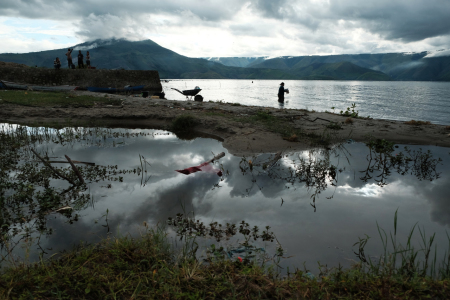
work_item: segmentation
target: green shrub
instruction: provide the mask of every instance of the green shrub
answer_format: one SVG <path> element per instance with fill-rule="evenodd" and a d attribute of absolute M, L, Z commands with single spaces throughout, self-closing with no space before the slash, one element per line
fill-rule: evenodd
<path fill-rule="evenodd" d="M 188 115 L 184 115 L 177 117 L 172 123 L 172 130 L 175 131 L 189 131 L 193 129 L 200 122 L 195 117 Z"/>

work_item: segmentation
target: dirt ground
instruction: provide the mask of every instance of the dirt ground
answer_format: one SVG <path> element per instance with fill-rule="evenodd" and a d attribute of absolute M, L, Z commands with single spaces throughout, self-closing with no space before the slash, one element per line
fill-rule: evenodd
<path fill-rule="evenodd" d="M 450 147 L 450 126 L 436 125 L 410 125 L 397 121 L 370 119 L 352 119 L 352 123 L 345 123 L 347 118 L 336 114 L 321 112 L 311 112 L 303 110 L 270 108 L 251 106 L 241 106 L 224 103 L 212 102 L 177 101 L 118 95 L 107 95 L 107 97 L 123 99 L 122 106 L 97 106 L 93 108 L 77 107 L 34 107 L 14 105 L 0 102 L 0 121 L 12 123 L 31 124 L 61 122 L 69 121 L 73 123 L 85 122 L 99 124 L 106 126 L 134 128 L 152 128 L 169 129 L 172 122 L 176 117 L 183 115 L 192 115 L 200 121 L 195 130 L 208 136 L 216 138 L 222 141 L 225 148 L 235 155 L 243 155 L 291 150 L 301 150 L 313 147 L 309 139 L 300 138 L 293 142 L 284 139 L 281 134 L 255 122 L 241 122 L 262 110 L 293 128 L 301 130 L 305 135 L 314 135 L 330 139 L 334 142 L 349 141 L 365 141 L 370 138 L 383 139 L 401 144 L 417 144 Z M 105 97 L 105 94 L 99 94 L 81 91 L 75 93 Z M 333 123 L 340 125 L 343 129 L 335 130 L 326 127 Z"/>

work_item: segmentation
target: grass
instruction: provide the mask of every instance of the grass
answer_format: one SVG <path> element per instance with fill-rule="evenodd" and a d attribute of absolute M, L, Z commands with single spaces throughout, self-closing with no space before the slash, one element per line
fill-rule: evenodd
<path fill-rule="evenodd" d="M 258 111 L 256 114 L 249 117 L 244 118 L 240 117 L 235 119 L 236 121 L 244 123 L 252 123 L 261 125 L 270 131 L 280 134 L 284 140 L 287 140 L 292 142 L 296 142 L 302 139 L 306 139 L 310 141 L 312 145 L 321 145 L 326 146 L 331 143 L 331 135 L 324 131 L 322 134 L 310 133 L 306 133 L 301 129 L 292 127 L 292 123 L 285 119 L 273 116 L 270 112 L 264 111 Z M 338 126 L 332 126 L 331 130 L 332 129 L 338 129 L 339 124 L 335 124 Z"/>
<path fill-rule="evenodd" d="M 402 265 L 396 268 L 388 264 L 381 265 L 386 272 L 380 272 L 373 268 L 367 268 L 361 262 L 346 270 L 340 267 L 329 270 L 321 265 L 319 275 L 315 277 L 306 270 L 287 270 L 286 276 L 282 276 L 275 268 L 259 265 L 254 262 L 243 260 L 216 259 L 198 260 L 193 252 L 186 252 L 182 255 L 174 250 L 168 242 L 165 231 L 158 229 L 147 229 L 139 238 L 123 237 L 106 239 L 96 245 L 81 244 L 72 250 L 47 261 L 41 260 L 30 265 L 20 264 L 3 269 L 0 278 L 0 298 L 5 299 L 149 299 L 339 299 L 417 299 L 422 298 L 445 299 L 450 293 L 450 281 L 447 276 L 439 279 L 434 279 L 419 270 L 414 270 L 410 273 L 402 271 Z M 397 247 L 395 255 L 408 255 Z M 417 257 L 417 251 L 412 251 L 412 256 Z M 392 260 L 392 255 L 386 253 L 389 260 Z M 362 250 L 365 244 L 363 240 Z"/>
<path fill-rule="evenodd" d="M 446 280 L 450 279 L 450 237 L 447 232 L 449 246 L 442 260 L 438 265 L 437 256 L 437 245 L 434 245 L 435 233 L 428 237 L 427 236 L 424 228 L 421 229 L 416 223 L 411 229 L 406 238 L 406 243 L 402 244 L 398 241 L 397 231 L 398 211 L 396 211 L 394 217 L 394 232 L 390 232 L 389 235 L 377 224 L 378 232 L 383 246 L 384 252 L 377 261 L 365 257 L 364 248 L 370 237 L 366 236 L 353 245 L 359 245 L 359 249 L 357 254 L 366 269 L 368 273 L 382 277 L 393 276 L 401 278 L 403 277 L 410 278 L 424 278 L 428 277 L 442 280 Z M 416 231 L 419 231 L 419 239 L 420 245 L 418 248 L 413 245 L 413 236 Z"/>
<path fill-rule="evenodd" d="M 423 125 L 431 125 L 431 122 L 427 121 L 418 121 L 413 120 L 405 122 L 405 124 L 410 125 L 420 126 Z"/>
<path fill-rule="evenodd" d="M 120 105 L 122 101 L 115 99 L 82 95 L 77 96 L 71 93 L 63 92 L 46 92 L 24 91 L 15 91 L 11 90 L 5 91 L 0 90 L 0 99 L 2 99 L 4 103 L 8 103 L 25 106 L 37 106 L 41 107 L 48 106 L 80 106 L 91 107 L 98 103 L 106 105 Z"/>
<path fill-rule="evenodd" d="M 244 123 L 252 123 L 262 125 L 270 131 L 275 132 L 281 134 L 283 138 L 289 138 L 294 135 L 299 136 L 303 135 L 301 131 L 292 127 L 287 121 L 281 118 L 277 118 L 268 112 L 264 111 L 258 111 L 256 114 L 245 118 L 240 117 L 236 118 L 236 121 Z"/>
<path fill-rule="evenodd" d="M 341 125 L 337 123 L 332 122 L 326 126 L 327 128 L 335 130 L 339 130 L 343 129 Z"/>

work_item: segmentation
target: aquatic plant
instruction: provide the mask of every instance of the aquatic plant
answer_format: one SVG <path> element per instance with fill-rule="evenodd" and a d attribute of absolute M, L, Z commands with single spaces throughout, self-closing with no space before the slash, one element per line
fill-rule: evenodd
<path fill-rule="evenodd" d="M 429 276 L 433 278 L 441 280 L 450 278 L 450 236 L 447 234 L 449 245 L 438 265 L 437 254 L 437 246 L 433 246 L 435 237 L 435 233 L 428 237 L 427 236 L 424 228 L 420 228 L 416 223 L 411 229 L 406 238 L 406 244 L 399 243 L 397 235 L 398 209 L 396 209 L 394 217 L 394 232 L 386 233 L 386 231 L 377 224 L 378 231 L 384 251 L 378 260 L 373 260 L 371 256 L 365 256 L 365 248 L 370 238 L 367 234 L 364 238 L 359 238 L 359 241 L 353 245 L 359 247 L 355 254 L 361 261 L 360 267 L 366 272 L 381 277 L 391 276 L 403 278 L 405 277 L 412 278 L 424 278 Z M 420 245 L 417 249 L 413 242 L 413 236 L 418 229 Z"/>
<path fill-rule="evenodd" d="M 346 107 L 348 108 L 344 111 L 341 110 L 340 113 L 340 115 L 353 118 L 357 118 L 359 113 L 359 111 L 355 111 L 356 105 L 356 103 L 352 103 L 350 107 Z"/>
<path fill-rule="evenodd" d="M 42 235 L 52 234 L 53 230 L 47 226 L 47 220 L 49 216 L 59 215 L 64 217 L 69 224 L 79 220 L 79 211 L 93 204 L 93 200 L 89 193 L 88 184 L 94 182 L 106 182 L 123 181 L 122 175 L 126 173 L 135 173 L 139 174 L 146 172 L 147 164 L 145 158 L 141 158 L 141 167 L 133 170 L 119 170 L 116 165 L 104 166 L 89 162 L 75 162 L 67 157 L 63 161 L 50 158 L 49 149 L 42 151 L 44 145 L 54 144 L 63 145 L 72 145 L 76 143 L 87 146 L 114 147 L 118 138 L 124 139 L 144 134 L 136 132 L 115 132 L 110 129 L 88 128 L 79 127 L 54 129 L 44 127 L 36 128 L 17 125 L 1 125 L 0 130 L 0 226 L 1 235 L 0 247 L 8 252 L 1 258 L 6 259 L 13 249 L 23 241 Z M 55 164 L 64 165 L 58 168 Z M 73 163 L 79 164 L 77 168 Z"/>
<path fill-rule="evenodd" d="M 212 222 L 206 225 L 201 221 L 192 216 L 186 215 L 179 213 L 173 218 L 169 217 L 167 223 L 174 230 L 180 241 L 184 241 L 182 249 L 182 257 L 193 257 L 197 258 L 197 252 L 199 248 L 198 238 L 214 239 L 218 244 L 222 241 L 227 241 L 239 234 L 243 237 L 243 241 L 239 242 L 238 246 L 229 246 L 225 248 L 214 244 L 207 246 L 205 261 L 209 262 L 227 259 L 234 260 L 237 255 L 244 264 L 252 264 L 257 261 L 263 264 L 271 262 L 278 264 L 283 256 L 284 251 L 280 243 L 277 240 L 276 255 L 268 257 L 265 253 L 265 249 L 254 245 L 258 242 L 274 242 L 276 238 L 274 233 L 270 231 L 270 226 L 266 226 L 261 232 L 258 226 L 251 227 L 247 222 L 243 221 L 237 224 L 227 223 L 223 225 L 216 222 Z"/>

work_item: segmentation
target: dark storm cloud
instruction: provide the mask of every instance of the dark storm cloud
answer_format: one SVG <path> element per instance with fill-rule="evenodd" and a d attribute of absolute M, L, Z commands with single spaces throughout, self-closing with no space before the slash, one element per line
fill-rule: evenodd
<path fill-rule="evenodd" d="M 288 3 L 293 1 L 285 0 L 275 0 L 277 1 L 269 0 L 254 0 L 256 1 L 252 1 L 252 8 L 253 8 L 259 11 L 265 16 L 271 18 L 283 19 L 284 18 L 286 13 L 293 10 L 292 6 Z"/>
<path fill-rule="evenodd" d="M 359 22 L 361 26 L 388 39 L 401 39 L 407 42 L 423 40 L 424 39 L 442 35 L 446 35 L 450 33 L 450 2 L 441 0 L 423 1 L 412 1 L 408 0 L 394 1 L 380 1 L 372 2 L 360 1 L 354 6 L 350 0 L 331 1 L 330 13 L 334 13 L 341 18 L 345 20 L 351 20 Z"/>
<path fill-rule="evenodd" d="M 262 0 L 256 0 L 252 2 L 251 7 L 265 17 L 283 20 L 293 23 L 298 23 L 312 30 L 320 28 L 326 30 L 333 30 L 329 25 L 336 24 L 340 21 L 350 21 L 345 27 L 357 27 L 365 29 L 386 39 L 392 40 L 399 39 L 405 42 L 419 41 L 428 38 L 450 34 L 450 2 L 443 0 L 434 0 L 430 1 L 420 0 L 416 1 L 404 0 L 359 1 L 349 0 L 339 0 L 326 2 L 285 0 L 276 1 Z"/>
<path fill-rule="evenodd" d="M 310 5 L 297 5 L 299 1 L 287 0 L 279 0 L 275 1 L 267 0 L 255 0 L 251 2 L 250 8 L 254 10 L 261 13 L 263 17 L 285 20 L 289 22 L 302 25 L 313 30 L 316 30 L 320 24 L 320 16 L 316 14 L 316 10 L 314 6 Z"/>
<path fill-rule="evenodd" d="M 321 0 L 252 0 L 248 1 L 230 0 L 226 4 L 222 1 L 167 0 L 148 1 L 138 0 L 126 1 L 112 0 L 106 1 L 74 0 L 3 0 L 0 7 L 0 16 L 73 21 L 78 27 L 76 34 L 87 39 L 108 38 L 127 38 L 136 40 L 145 38 L 146 34 L 158 28 L 179 28 L 193 26 L 208 28 L 219 27 L 223 21 L 233 20 L 233 24 L 229 28 L 233 34 L 253 36 L 267 36 L 284 30 L 283 22 L 308 30 L 323 37 L 333 35 L 336 30 L 352 30 L 360 28 L 378 35 L 385 40 L 397 40 L 401 42 L 413 42 L 435 37 L 444 37 L 450 35 L 450 0 L 386 0 L 372 1 L 338 0 L 329 1 Z M 246 19 L 236 17 L 242 11 L 250 13 L 249 17 L 253 19 L 254 13 L 263 19 L 280 20 L 278 26 L 265 28 L 263 22 L 252 28 L 246 24 Z M 343 47 L 330 40 L 331 45 Z M 294 35 L 288 39 L 296 39 Z"/>
<path fill-rule="evenodd" d="M 187 1 L 183 0 L 149 1 L 136 0 L 132 1 L 106 0 L 97 1 L 85 0 L 74 1 L 70 0 L 57 1 L 53 0 L 26 0 L 3 0 L 0 9 L 0 16 L 17 17 L 22 17 L 34 19 L 67 20 L 76 22 L 79 29 L 74 33 L 88 39 L 127 38 L 133 40 L 145 39 L 144 33 L 153 30 L 157 25 L 168 26 L 185 26 L 193 22 L 201 23 L 202 26 L 215 27 L 215 23 L 232 18 L 235 13 L 245 4 L 237 0 L 229 0 L 226 6 L 220 1 Z M 150 15 L 163 15 L 181 17 L 184 23 L 162 23 L 155 24 L 155 22 L 161 22 L 161 18 L 152 19 Z"/>
<path fill-rule="evenodd" d="M 188 1 L 184 0 L 148 1 L 136 0 L 132 1 L 104 0 L 95 1 L 87 0 L 64 0 L 60 1 L 52 0 L 43 0 L 39 1 L 35 0 L 3 0 L 0 9 L 0 15 L 11 16 L 17 16 L 31 18 L 43 18 L 60 20 L 71 19 L 77 19 L 88 16 L 92 14 L 97 16 L 106 15 L 137 17 L 141 15 L 150 13 L 154 14 L 165 13 L 177 15 L 184 11 L 189 11 L 194 15 L 203 20 L 212 21 L 217 21 L 230 18 L 244 4 L 239 1 L 235 0 L 228 1 L 228 5 L 223 5 L 222 1 Z"/>

